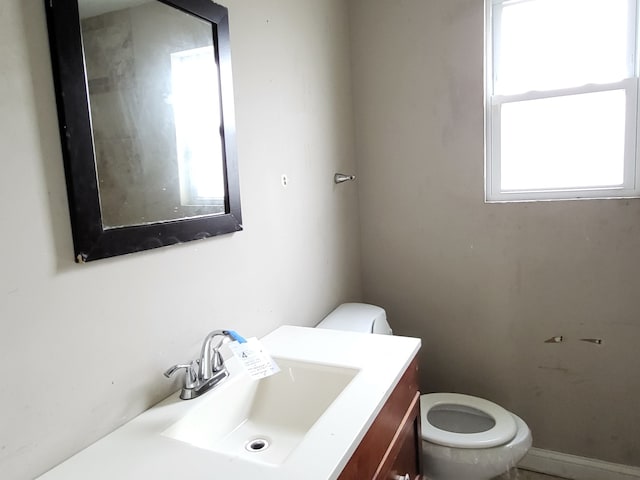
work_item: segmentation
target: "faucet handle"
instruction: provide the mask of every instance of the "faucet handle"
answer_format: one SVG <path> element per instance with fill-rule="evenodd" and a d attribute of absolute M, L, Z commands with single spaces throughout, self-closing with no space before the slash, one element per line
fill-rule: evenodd
<path fill-rule="evenodd" d="M 221 343 L 218 347 L 214 348 L 213 352 L 212 353 L 212 372 L 214 373 L 219 372 L 219 371 L 224 369 L 224 360 L 219 350 Z"/>
<path fill-rule="evenodd" d="M 189 364 L 180 364 L 174 365 L 165 371 L 164 374 L 165 377 L 169 378 L 175 374 L 178 370 L 185 369 L 185 377 L 184 388 L 192 388 L 197 384 L 198 361 L 194 360 Z"/>

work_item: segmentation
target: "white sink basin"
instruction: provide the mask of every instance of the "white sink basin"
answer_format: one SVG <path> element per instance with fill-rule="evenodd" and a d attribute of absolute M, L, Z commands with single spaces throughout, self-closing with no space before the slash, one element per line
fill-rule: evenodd
<path fill-rule="evenodd" d="M 40 480 L 137 480 L 142 479 L 173 480 L 187 476 L 192 480 L 235 479 L 281 480 L 285 479 L 336 480 L 420 346 L 420 340 L 400 336 L 378 335 L 291 326 L 282 326 L 262 339 L 262 344 L 276 359 L 282 370 L 280 374 L 258 381 L 248 378 L 236 357 L 227 359 L 230 377 L 210 392 L 190 401 L 179 400 L 177 392 L 42 476 Z M 246 450 L 244 445 L 258 437 L 270 442 L 270 447 L 255 452 Z"/>
<path fill-rule="evenodd" d="M 280 465 L 303 439 L 306 434 L 357 374 L 359 369 L 333 366 L 276 358 L 281 371 L 273 376 L 259 380 L 255 380 L 244 374 L 230 380 L 201 397 L 199 404 L 188 412 L 185 416 L 165 430 L 161 435 L 181 441 L 200 448 L 250 461 L 274 465 Z"/>

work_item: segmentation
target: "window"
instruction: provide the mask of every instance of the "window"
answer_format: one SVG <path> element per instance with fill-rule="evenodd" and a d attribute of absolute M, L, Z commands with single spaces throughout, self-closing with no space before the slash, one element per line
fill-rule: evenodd
<path fill-rule="evenodd" d="M 486 93 L 486 201 L 510 201 L 640 196 L 640 166 L 638 150 L 638 75 L 637 0 L 487 0 Z"/>

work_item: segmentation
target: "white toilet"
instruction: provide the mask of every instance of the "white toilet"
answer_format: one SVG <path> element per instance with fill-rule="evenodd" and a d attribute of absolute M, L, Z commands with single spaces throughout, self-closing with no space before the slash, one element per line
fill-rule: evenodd
<path fill-rule="evenodd" d="M 494 403 L 477 397 L 454 393 L 435 393 L 421 395 L 420 402 L 425 476 L 430 480 L 488 480 L 509 470 L 527 453 L 532 443 L 531 433 L 525 422 L 517 416 Z M 384 309 L 373 305 L 358 303 L 347 303 L 339 306 L 316 327 L 331 329 L 383 334 L 392 334 Z"/>

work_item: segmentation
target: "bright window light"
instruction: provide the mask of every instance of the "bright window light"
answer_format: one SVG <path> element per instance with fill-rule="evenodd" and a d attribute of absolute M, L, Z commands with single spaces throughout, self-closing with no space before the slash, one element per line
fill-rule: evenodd
<path fill-rule="evenodd" d="M 493 7 L 499 13 L 494 22 L 495 33 L 501 38 L 494 46 L 497 65 L 495 88 L 494 92 L 500 94 L 520 93 L 533 90 L 547 90 L 574 87 L 590 83 L 612 83 L 633 76 L 633 66 L 629 61 L 630 35 L 628 26 L 629 20 L 629 0 L 533 0 L 514 2 L 504 2 Z"/>
<path fill-rule="evenodd" d="M 172 102 L 174 111 L 178 160 L 181 190 L 181 204 L 186 205 L 204 205 L 215 204 L 224 200 L 225 194 L 224 172 L 222 152 L 221 119 L 217 70 L 213 46 L 171 53 L 172 87 Z"/>
<path fill-rule="evenodd" d="M 637 54 L 637 0 L 487 0 L 486 102 L 487 108 L 486 201 L 509 201 L 640 196 L 640 179 L 637 148 L 638 77 Z"/>
<path fill-rule="evenodd" d="M 502 169 L 501 186 L 503 190 L 520 190 L 622 186 L 624 173 L 625 95 L 623 89 L 601 92 L 508 103 L 503 105 L 501 117 L 502 121 L 501 150 Z"/>

